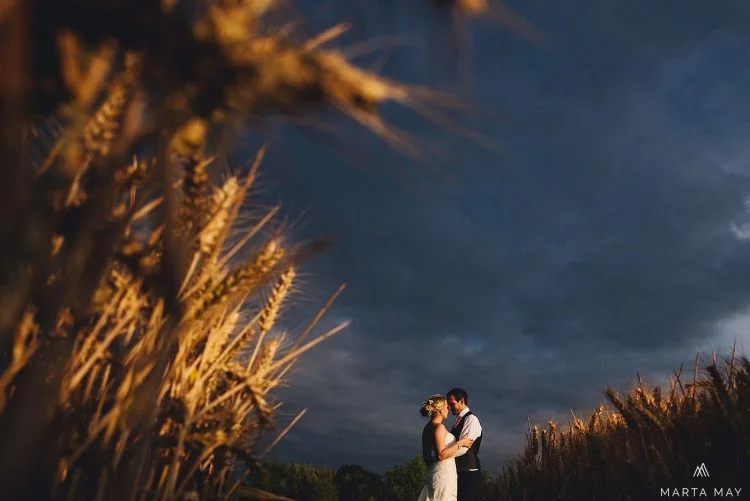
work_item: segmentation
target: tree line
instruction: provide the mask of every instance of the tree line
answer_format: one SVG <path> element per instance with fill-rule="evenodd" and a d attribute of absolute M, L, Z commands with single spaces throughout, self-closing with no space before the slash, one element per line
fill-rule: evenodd
<path fill-rule="evenodd" d="M 307 463 L 287 463 L 275 461 L 264 462 L 258 472 L 247 480 L 247 485 L 299 501 L 391 501 L 416 500 L 424 484 L 427 473 L 427 466 L 419 455 L 411 460 L 387 469 L 383 475 L 370 471 L 358 464 L 345 464 L 336 469 L 325 466 L 317 466 Z M 489 474 L 485 472 L 485 482 L 488 488 L 492 482 Z M 489 493 L 493 489 L 484 489 Z"/>

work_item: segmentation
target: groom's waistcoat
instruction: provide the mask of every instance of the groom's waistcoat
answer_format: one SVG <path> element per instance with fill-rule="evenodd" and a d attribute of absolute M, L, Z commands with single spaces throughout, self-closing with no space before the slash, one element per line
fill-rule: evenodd
<path fill-rule="evenodd" d="M 482 438 L 481 433 L 464 455 L 455 457 L 456 467 L 459 472 L 476 469 L 481 469 L 480 461 L 478 456 Z M 461 419 L 458 424 L 451 429 L 451 433 L 459 440 L 467 417 L 473 414 L 470 410 Z"/>

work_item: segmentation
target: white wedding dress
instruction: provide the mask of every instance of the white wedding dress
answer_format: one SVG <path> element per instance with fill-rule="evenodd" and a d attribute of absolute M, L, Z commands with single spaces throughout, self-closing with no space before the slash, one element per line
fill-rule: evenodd
<path fill-rule="evenodd" d="M 426 483 L 417 501 L 455 501 L 457 498 L 457 472 L 454 456 L 440 461 L 436 459 L 434 449 L 432 455 L 434 460 L 429 467 Z M 450 433 L 446 433 L 445 444 L 446 447 L 452 445 L 457 439 Z"/>

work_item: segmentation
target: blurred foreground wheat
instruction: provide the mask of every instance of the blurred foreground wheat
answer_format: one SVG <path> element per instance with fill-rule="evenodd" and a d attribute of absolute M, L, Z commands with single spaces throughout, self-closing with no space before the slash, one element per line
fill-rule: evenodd
<path fill-rule="evenodd" d="M 289 339 L 272 328 L 293 283 L 299 262 L 316 247 L 290 247 L 278 232 L 263 232 L 277 211 L 273 208 L 250 228 L 238 228 L 235 222 L 247 192 L 255 178 L 263 151 L 245 176 L 231 175 L 215 186 L 208 173 L 211 162 L 198 151 L 180 151 L 180 143 L 193 143 L 205 130 L 203 122 L 195 119 L 179 129 L 170 148 L 168 161 L 180 165 L 182 173 L 170 195 L 176 199 L 176 215 L 171 227 L 155 214 L 167 203 L 163 197 L 148 196 L 150 171 L 157 161 L 137 158 L 113 172 L 112 202 L 100 216 L 107 222 L 119 220 L 118 233 L 106 241 L 112 251 L 101 265 L 102 280 L 91 284 L 89 304 L 60 304 L 55 315 L 33 296 L 25 301 L 20 319 L 13 330 L 12 356 L 0 380 L 0 410 L 11 416 L 32 370 L 49 370 L 54 363 L 62 376 L 49 430 L 29 454 L 37 458 L 44 451 L 41 467 L 54 468 L 54 495 L 71 499 L 113 499 L 125 495 L 142 499 L 172 499 L 193 490 L 202 497 L 227 497 L 235 486 L 238 465 L 252 466 L 257 456 L 255 446 L 259 433 L 268 426 L 278 405 L 268 397 L 302 352 L 343 328 L 344 324 L 311 340 Z M 82 233 L 66 234 L 61 222 L 53 229 L 45 257 L 40 294 L 60 294 L 69 284 L 70 268 L 77 265 L 87 271 L 90 262 L 99 258 L 90 251 L 83 262 L 75 259 Z M 116 109 L 122 105 L 121 84 L 115 80 L 101 106 L 85 126 L 80 156 L 86 158 L 104 154 L 110 145 L 106 135 L 116 135 Z M 169 240 L 182 242 L 188 262 L 180 270 L 176 290 L 165 286 L 165 246 Z M 81 210 L 94 195 L 79 171 L 59 204 L 62 212 Z M 69 349 L 64 358 L 44 361 L 49 349 L 61 356 L 60 343 Z M 230 245 L 232 232 L 241 229 L 242 239 Z M 87 241 L 88 246 L 97 247 L 99 237 Z M 32 405 L 26 412 L 41 412 Z"/>
<path fill-rule="evenodd" d="M 249 172 L 231 174 L 219 182 L 204 151 L 206 142 L 231 125 L 228 117 L 303 112 L 307 106 L 329 103 L 387 135 L 374 107 L 379 101 L 405 98 L 404 90 L 355 68 L 334 52 L 317 50 L 318 41 L 295 42 L 278 31 L 262 31 L 259 21 L 274 2 L 214 2 L 198 15 L 180 13 L 173 2 L 40 2 L 2 4 L 0 23 L 20 29 L 3 31 L 2 61 L 4 73 L 2 137 L 4 216 L 0 222 L 0 442 L 0 492 L 9 499 L 175 499 L 190 491 L 204 499 L 227 498 L 239 482 L 238 475 L 262 456 L 255 450 L 259 433 L 269 425 L 278 405 L 271 396 L 299 355 L 345 326 L 306 340 L 321 315 L 295 340 L 275 332 L 274 325 L 300 265 L 326 243 L 291 246 L 280 232 L 270 230 L 277 208 L 259 216 L 252 227 L 237 227 L 238 215 L 265 153 L 261 151 Z"/>

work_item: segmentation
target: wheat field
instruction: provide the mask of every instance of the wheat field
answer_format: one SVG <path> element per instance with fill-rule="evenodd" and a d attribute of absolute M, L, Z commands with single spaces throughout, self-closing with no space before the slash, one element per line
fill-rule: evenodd
<path fill-rule="evenodd" d="M 733 355 L 721 361 L 714 360 L 700 371 L 697 357 L 692 376 L 685 376 L 681 369 L 675 372 L 667 389 L 657 386 L 649 387 L 641 378 L 630 392 L 623 394 L 610 389 L 605 390 L 609 404 L 601 406 L 585 420 L 576 417 L 563 427 L 552 421 L 544 427 L 532 426 L 527 433 L 525 448 L 487 488 L 487 499 L 499 500 L 548 499 L 572 500 L 589 499 L 625 500 L 658 499 L 665 488 L 670 493 L 701 484 L 693 478 L 695 468 L 704 463 L 710 468 L 711 478 L 707 494 L 712 494 L 712 487 L 743 489 L 750 461 L 750 359 Z"/>

